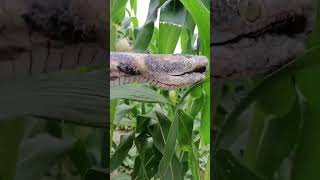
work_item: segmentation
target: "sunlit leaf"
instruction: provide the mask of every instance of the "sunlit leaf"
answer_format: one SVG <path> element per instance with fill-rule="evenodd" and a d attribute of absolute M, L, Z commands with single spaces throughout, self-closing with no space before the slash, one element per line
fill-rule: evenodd
<path fill-rule="evenodd" d="M 154 29 L 154 22 L 155 22 L 157 18 L 157 14 L 159 7 L 166 1 L 161 0 L 157 1 L 150 1 L 149 5 L 148 16 L 145 23 L 139 30 L 136 36 L 136 41 L 133 48 L 135 52 L 144 52 L 148 47 L 152 38 Z"/>
<path fill-rule="evenodd" d="M 182 4 L 181 4 L 179 0 L 170 0 L 161 7 L 160 13 L 160 17 L 159 38 L 159 53 L 164 54 L 170 54 L 174 53 L 180 34 L 182 27 L 184 24 L 185 19 L 186 15 L 186 11 Z"/>
<path fill-rule="evenodd" d="M 140 102 L 159 103 L 167 103 L 167 100 L 156 92 L 145 86 L 141 84 L 129 84 L 131 85 L 127 85 L 112 87 L 110 90 L 110 98 L 113 99 L 127 99 L 136 101 Z"/>
<path fill-rule="evenodd" d="M 180 0 L 189 13 L 191 14 L 199 29 L 199 31 L 201 38 L 202 44 L 201 42 L 203 54 L 207 56 L 209 59 L 210 55 L 210 12 L 204 5 L 201 1 L 202 0 L 192 0 L 194 1 L 188 0 Z"/>

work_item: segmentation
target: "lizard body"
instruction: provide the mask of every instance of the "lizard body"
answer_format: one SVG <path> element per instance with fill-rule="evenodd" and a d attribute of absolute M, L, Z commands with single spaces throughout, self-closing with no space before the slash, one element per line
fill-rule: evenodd
<path fill-rule="evenodd" d="M 188 85 L 192 85 L 204 79 L 207 68 L 208 62 L 206 57 L 202 56 L 198 56 L 171 54 L 142 54 L 123 52 L 111 52 L 110 59 L 110 82 L 111 86 L 115 86 L 120 85 L 137 82 L 138 83 L 149 83 L 159 88 L 164 89 L 174 89 L 183 87 Z"/>

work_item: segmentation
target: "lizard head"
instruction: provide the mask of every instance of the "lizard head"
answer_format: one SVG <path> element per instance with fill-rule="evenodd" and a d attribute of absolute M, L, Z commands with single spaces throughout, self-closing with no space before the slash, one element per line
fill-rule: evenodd
<path fill-rule="evenodd" d="M 314 8 L 315 5 L 313 0 L 213 0 L 211 7 L 212 17 L 211 28 L 213 32 L 211 43 L 211 48 L 213 48 L 214 78 L 217 79 L 235 78 L 241 76 L 248 76 L 256 74 L 265 74 L 291 61 L 303 53 L 305 48 L 304 44 L 308 36 L 312 30 L 312 25 L 315 17 Z"/>
<path fill-rule="evenodd" d="M 125 53 L 111 53 L 111 57 L 110 68 L 111 85 L 119 85 L 136 82 L 145 83 L 149 83 L 159 88 L 164 89 L 173 89 L 180 88 L 185 86 L 194 84 L 204 79 L 208 64 L 207 58 L 203 56 L 175 55 L 161 55 Z"/>

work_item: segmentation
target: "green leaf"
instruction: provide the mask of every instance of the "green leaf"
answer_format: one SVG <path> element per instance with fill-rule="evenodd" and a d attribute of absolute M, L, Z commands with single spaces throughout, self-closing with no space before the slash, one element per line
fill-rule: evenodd
<path fill-rule="evenodd" d="M 118 175 L 112 176 L 112 180 L 131 180 L 132 179 L 131 176 L 124 174 L 120 174 Z"/>
<path fill-rule="evenodd" d="M 163 23 L 174 24 L 178 26 L 183 26 L 185 22 L 186 12 L 186 11 L 182 3 L 177 0 L 170 0 L 161 6 L 160 13 L 160 23 Z"/>
<path fill-rule="evenodd" d="M 160 23 L 159 32 L 159 50 L 158 50 L 160 54 L 173 54 L 175 50 L 177 43 L 178 42 L 181 30 L 181 27 L 180 27 L 176 25 L 165 23 Z"/>
<path fill-rule="evenodd" d="M 90 168 L 87 172 L 84 178 L 86 180 L 105 180 L 109 178 L 111 176 L 104 170 L 106 169 L 94 168 Z M 119 178 L 118 180 L 120 180 Z"/>
<path fill-rule="evenodd" d="M 215 167 L 215 172 L 214 170 L 215 175 L 215 179 L 224 180 L 229 180 L 238 179 L 240 176 L 242 179 L 249 180 L 266 180 L 258 175 L 253 171 L 244 165 L 229 152 L 225 150 L 218 150 L 215 156 L 216 160 L 214 161 Z"/>
<path fill-rule="evenodd" d="M 192 139 L 193 133 L 193 122 L 194 124 L 193 118 L 186 114 L 183 110 L 179 109 L 177 109 L 177 115 L 175 116 L 178 120 L 179 122 L 178 129 L 178 138 L 181 146 L 183 150 L 190 151 L 192 150 L 193 138 Z"/>
<path fill-rule="evenodd" d="M 127 155 L 133 144 L 133 142 L 135 138 L 135 132 L 133 132 L 131 133 L 121 141 L 119 145 L 111 158 L 110 165 L 110 169 L 111 173 L 113 171 L 120 166 Z"/>
<path fill-rule="evenodd" d="M 203 94 L 199 97 L 201 98 L 195 99 L 194 100 L 192 104 L 190 112 L 190 116 L 194 118 L 198 115 L 199 112 L 202 112 L 203 114 L 202 109 L 204 105 L 205 99 L 204 97 L 206 96 Z M 209 103 L 208 101 L 207 103 Z"/>
<path fill-rule="evenodd" d="M 105 80 L 106 74 L 106 70 L 100 70 L 84 73 L 80 72 L 80 74 L 56 73 L 38 77 L 36 76 L 19 80 L 0 83 L 0 92 L 2 95 L 0 98 L 0 106 L 1 110 L 0 115 L 0 121 L 13 118 L 25 116 L 32 116 L 40 118 L 75 123 L 83 125 L 104 127 L 107 124 L 105 120 L 107 113 L 106 104 L 107 94 L 105 93 L 106 87 Z"/>
<path fill-rule="evenodd" d="M 147 23 L 140 29 L 139 30 L 137 34 L 135 43 L 133 49 L 136 52 L 144 52 L 148 47 L 152 38 L 154 29 L 154 22 L 152 21 Z"/>
<path fill-rule="evenodd" d="M 319 71 L 320 69 L 320 65 L 316 64 L 309 67 L 299 72 L 296 77 L 297 83 L 301 92 L 306 99 L 308 108 L 306 113 L 304 114 L 303 123 L 303 127 L 301 139 L 299 144 L 294 162 L 293 173 L 294 180 L 309 179 L 320 179 L 320 174 L 318 170 L 319 161 L 320 159 L 318 155 L 320 152 L 320 147 L 318 142 L 320 135 L 320 125 L 319 121 L 320 115 L 319 110 L 320 106 L 319 85 L 319 79 L 315 77 L 320 75 Z M 315 52 L 313 57 L 314 61 L 319 62 L 319 55 Z"/>
<path fill-rule="evenodd" d="M 112 123 L 116 124 L 119 124 L 120 121 L 134 108 L 134 106 L 130 106 L 126 104 L 119 104 L 121 105 L 117 106 L 117 108 L 114 122 Z"/>
<path fill-rule="evenodd" d="M 193 138 L 193 125 L 194 121 L 193 118 L 186 114 L 183 110 L 179 109 L 177 109 L 177 116 L 176 116 L 179 122 L 178 138 L 183 151 L 188 151 L 189 163 L 193 177 L 196 180 L 200 180 L 199 163 L 198 155 L 197 154 L 197 150 L 194 145 Z"/>
<path fill-rule="evenodd" d="M 210 172 L 211 174 L 210 169 L 211 171 L 210 167 L 211 163 L 210 158 L 209 156 L 209 159 L 206 165 L 204 175 L 204 180 L 210 180 Z"/>
<path fill-rule="evenodd" d="M 309 67 L 313 67 L 320 64 L 318 60 L 320 57 L 320 46 L 316 46 L 306 51 L 302 57 L 298 58 L 291 64 L 287 66 L 283 67 L 283 68 L 267 77 L 252 90 L 251 90 L 249 94 L 243 98 L 237 106 L 228 115 L 219 131 L 217 135 L 217 144 L 219 144 L 223 138 L 225 136 L 229 133 L 235 123 L 235 122 L 242 112 L 246 109 L 255 101 L 257 97 L 261 97 L 271 89 L 273 88 L 273 85 L 298 73 Z M 311 81 L 306 81 L 309 82 Z"/>
<path fill-rule="evenodd" d="M 137 13 L 137 0 L 130 0 L 130 6 L 136 16 Z"/>
<path fill-rule="evenodd" d="M 160 16 L 159 37 L 159 53 L 164 54 L 172 54 L 174 51 L 178 42 L 182 26 L 183 26 L 185 19 L 186 13 L 185 9 L 181 3 L 177 0 L 170 0 L 165 3 L 161 8 L 160 12 Z"/>
<path fill-rule="evenodd" d="M 113 51 L 115 50 L 116 40 L 116 26 L 111 20 L 110 25 L 110 50 Z"/>
<path fill-rule="evenodd" d="M 159 175 L 164 179 L 163 175 L 167 174 L 167 172 L 171 166 L 170 164 L 175 152 L 176 146 L 177 137 L 178 127 L 179 122 L 178 118 L 174 118 L 174 119 L 170 127 L 169 133 L 165 143 L 165 147 L 163 152 L 163 156 L 159 164 L 159 169 L 158 167 Z"/>
<path fill-rule="evenodd" d="M 154 163 L 155 159 L 155 157 L 152 150 L 153 146 L 153 143 L 152 138 L 146 136 L 149 136 L 146 134 L 142 134 L 136 138 L 135 143 L 141 163 L 140 168 L 142 173 L 141 173 L 140 177 L 143 179 L 149 179 L 155 175 L 158 165 L 158 163 Z"/>
<path fill-rule="evenodd" d="M 248 138 L 245 149 L 243 157 L 243 160 L 248 167 L 255 170 L 256 166 L 257 150 L 263 133 L 263 129 L 265 125 L 265 123 L 270 117 L 258 108 L 255 108 L 253 113 L 252 122 L 249 129 L 248 130 Z"/>
<path fill-rule="evenodd" d="M 133 171 L 131 175 L 132 178 L 130 179 L 139 179 L 137 180 L 143 179 L 139 177 L 143 177 L 143 172 L 141 166 L 141 160 L 139 156 L 138 155 L 135 159 Z"/>
<path fill-rule="evenodd" d="M 23 138 L 24 133 L 25 125 L 24 119 L 16 120 L 18 119 L 12 119 L 12 120 L 1 122 L 0 127 L 0 158 L 2 163 L 0 163 L 0 179 L 12 179 L 15 175 L 17 162 L 19 158 L 19 150 L 20 144 Z"/>
<path fill-rule="evenodd" d="M 15 180 L 28 180 L 41 179 L 53 164 L 56 160 L 66 155 L 73 146 L 75 142 L 73 139 L 67 139 L 61 140 L 51 136 L 44 134 L 42 134 L 35 137 L 26 140 L 22 143 L 21 147 L 20 156 L 20 160 L 18 161 Z"/>
<path fill-rule="evenodd" d="M 125 16 L 126 5 L 128 0 L 112 0 L 111 3 L 111 13 L 110 13 L 112 21 L 117 24 L 120 24 Z"/>
<path fill-rule="evenodd" d="M 312 107 L 309 103 L 307 110 L 304 114 L 303 119 L 303 125 L 301 137 L 299 137 L 299 142 L 292 164 L 292 169 L 291 174 L 292 180 L 316 179 L 318 179 L 320 176 L 318 168 L 319 166 L 319 159 L 318 155 L 320 151 L 320 146 L 318 145 L 318 141 L 320 136 L 319 129 L 320 126 L 319 121 L 320 116 L 316 107 Z"/>
<path fill-rule="evenodd" d="M 259 96 L 258 96 L 256 100 L 261 110 L 265 113 L 269 115 L 273 115 L 279 117 L 286 115 L 292 108 L 293 107 L 296 100 L 296 95 L 295 90 L 292 79 L 290 77 L 283 79 L 273 83 L 269 90 Z"/>
<path fill-rule="evenodd" d="M 314 47 L 315 46 L 319 45 L 320 41 L 320 5 L 319 0 L 318 0 L 316 4 L 317 4 L 316 11 L 316 21 L 313 26 L 314 26 L 313 30 L 311 34 L 307 43 L 307 47 L 310 48 Z"/>
<path fill-rule="evenodd" d="M 143 52 L 148 48 L 153 35 L 154 27 L 154 22 L 156 21 L 157 17 L 158 8 L 166 1 L 163 0 L 152 0 L 154 1 L 150 1 L 149 5 L 148 16 L 144 25 L 139 30 L 136 36 L 136 41 L 133 48 L 135 52 Z"/>
<path fill-rule="evenodd" d="M 211 101 L 210 82 L 208 81 L 203 83 L 204 95 L 204 102 L 202 110 L 201 119 L 200 130 L 200 134 L 205 145 L 210 144 L 210 136 L 211 128 L 210 130 L 211 124 L 211 115 L 213 115 L 211 107 Z"/>
<path fill-rule="evenodd" d="M 134 28 L 137 28 L 138 26 L 138 19 L 135 17 L 131 17 L 131 21 L 133 25 Z"/>
<path fill-rule="evenodd" d="M 110 149 L 111 151 L 113 137 L 113 133 L 114 129 L 113 124 L 116 116 L 116 112 L 118 101 L 117 99 L 111 99 L 110 97 L 110 110 L 109 108 L 110 112 Z"/>
<path fill-rule="evenodd" d="M 139 134 L 139 135 L 146 132 L 148 128 L 147 128 L 149 124 L 151 119 L 150 118 L 145 116 L 137 115 L 136 118 L 137 119 L 136 126 L 136 135 Z"/>
<path fill-rule="evenodd" d="M 163 153 L 164 148 L 165 146 L 165 142 L 167 138 L 171 124 L 171 121 L 169 120 L 167 116 L 166 116 L 160 112 L 159 111 L 155 111 L 155 112 L 157 119 L 158 122 L 154 128 L 152 132 L 152 134 L 154 141 L 155 146 L 157 147 L 159 151 Z"/>
<path fill-rule="evenodd" d="M 282 163 L 289 155 L 297 145 L 300 129 L 302 123 L 301 118 L 301 110 L 300 105 L 298 100 L 296 100 L 295 104 L 287 115 L 279 118 L 275 118 L 268 120 L 263 132 L 256 154 L 257 157 L 256 168 L 262 175 L 271 179 L 274 175 L 275 171 L 279 169 Z"/>
<path fill-rule="evenodd" d="M 157 54 L 159 53 L 158 46 L 159 30 L 157 27 L 154 27 L 153 35 L 150 43 L 148 49 L 151 50 L 152 54 Z"/>
<path fill-rule="evenodd" d="M 113 87 L 110 89 L 110 98 L 113 99 L 125 99 L 132 100 L 140 102 L 159 103 L 168 103 L 168 101 L 158 93 L 145 86 L 141 84 L 128 84 L 130 85 L 126 85 Z"/>
<path fill-rule="evenodd" d="M 180 0 L 189 13 L 191 14 L 198 27 L 201 38 L 202 54 L 203 54 L 209 58 L 210 56 L 210 12 L 201 1 L 202 0 Z"/>
<path fill-rule="evenodd" d="M 189 160 L 189 166 L 190 166 L 193 177 L 195 180 L 199 180 L 201 179 L 199 165 L 199 157 L 197 151 L 198 151 L 194 144 L 191 144 L 191 148 L 192 146 L 191 152 L 190 150 L 188 154 Z"/>
<path fill-rule="evenodd" d="M 155 111 L 156 117 L 156 118 L 158 122 L 157 124 L 152 124 L 150 128 L 150 129 L 152 136 L 154 145 L 162 154 L 163 155 L 164 153 L 165 142 L 168 136 L 170 127 L 171 126 L 171 122 L 166 115 L 158 111 Z M 163 176 L 164 179 L 171 179 L 176 180 L 183 179 L 183 172 L 182 165 L 178 158 L 176 154 L 174 154 L 168 168 L 167 172 Z M 164 156 L 159 157 L 161 158 Z"/>
<path fill-rule="evenodd" d="M 91 160 L 89 155 L 87 151 L 87 147 L 85 143 L 81 140 L 80 139 L 76 141 L 74 145 L 70 150 L 68 154 L 74 165 L 83 177 L 84 177 L 88 169 L 92 166 L 93 162 Z M 80 157 L 82 158 L 79 158 Z"/>
<path fill-rule="evenodd" d="M 190 13 L 188 11 L 187 13 L 185 23 L 185 24 L 182 29 L 181 36 L 181 45 L 182 53 L 185 54 L 194 54 L 193 46 L 194 42 L 194 37 L 195 23 Z"/>

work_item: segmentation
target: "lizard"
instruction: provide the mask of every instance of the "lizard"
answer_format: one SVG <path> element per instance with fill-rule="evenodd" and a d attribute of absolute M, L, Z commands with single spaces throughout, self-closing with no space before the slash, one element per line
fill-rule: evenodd
<path fill-rule="evenodd" d="M 37 0 L 9 0 L 0 0 L 0 81 L 24 78 L 33 75 L 37 75 L 60 71 L 67 69 L 72 69 L 87 65 L 105 65 L 109 55 L 107 49 L 109 20 L 107 17 L 107 1 L 99 0 L 88 1 L 84 0 L 49 0 L 45 1 Z"/>
<path fill-rule="evenodd" d="M 307 39 L 312 30 L 315 18 L 315 1 L 311 0 L 212 0 L 211 5 L 211 47 L 213 67 L 212 73 L 213 81 L 218 82 L 224 81 L 230 79 L 239 79 L 249 77 L 265 76 L 292 62 L 298 57 L 303 54 L 306 48 L 305 45 Z"/>
<path fill-rule="evenodd" d="M 0 0 L 0 41 L 1 73 L 0 80 L 18 77 L 23 77 L 27 74 L 45 73 L 49 71 L 58 71 L 65 68 L 70 68 L 87 64 L 105 64 L 109 54 L 105 51 L 106 46 L 109 20 L 107 18 L 107 2 L 100 0 L 91 1 L 79 0 L 64 0 L 50 1 L 31 0 L 27 1 L 19 0 L 10 1 L 6 0 Z M 314 0 L 294 0 L 289 3 L 285 1 L 255 0 L 217 0 L 211 2 L 211 28 L 212 32 L 211 41 L 213 67 L 212 74 L 214 80 L 227 79 L 268 73 L 291 61 L 296 57 L 303 53 L 305 48 L 304 43 L 307 36 L 311 31 L 314 18 Z"/>
<path fill-rule="evenodd" d="M 29 115 L 39 119 L 54 120 L 96 127 L 105 127 L 109 125 L 106 119 L 108 110 L 107 105 L 108 92 L 106 80 L 108 75 L 105 70 L 109 56 L 108 44 L 109 40 L 109 20 L 108 16 L 109 2 L 104 0 L 0 0 L 0 78 L 1 94 L 0 98 L 1 104 L 0 121 L 17 117 Z M 84 67 L 89 67 L 91 72 L 74 75 L 72 73 Z"/>
<path fill-rule="evenodd" d="M 107 19 L 107 2 L 100 0 L 89 1 L 83 0 L 51 0 L 47 1 L 35 0 L 25 1 L 19 0 L 13 1 L 1 0 L 0 15 L 0 69 L 1 73 L 0 80 L 19 78 L 28 75 L 58 71 L 65 69 L 78 67 L 85 65 L 100 65 L 107 64 L 109 57 L 109 53 L 106 49 L 107 35 L 107 30 L 109 19 Z M 111 85 L 118 85 L 122 84 L 122 77 L 135 77 L 130 83 L 136 82 L 143 83 L 147 80 L 151 82 L 154 86 L 165 89 L 171 89 L 193 84 L 203 79 L 207 64 L 207 60 L 203 57 L 175 55 L 143 55 L 116 53 L 111 53 L 110 68 Z M 138 72 L 145 78 L 138 78 L 132 72 Z M 124 71 L 124 67 L 132 71 Z M 120 83 L 115 83 L 116 77 Z"/>
<path fill-rule="evenodd" d="M 123 52 L 111 52 L 110 57 L 110 83 L 111 87 L 135 82 L 142 83 L 149 83 L 154 86 L 163 89 L 167 90 L 180 88 L 198 83 L 206 77 L 208 62 L 205 56 L 184 55 L 178 54 L 143 54 Z"/>
<path fill-rule="evenodd" d="M 45 76 L 49 74 L 85 66 L 90 66 L 92 65 L 100 67 L 106 71 L 104 81 L 108 80 L 108 69 L 109 61 L 111 69 L 110 75 L 114 80 L 118 78 L 121 83 L 123 77 L 127 79 L 127 76 L 136 77 L 131 82 L 143 83 L 150 80 L 152 84 L 160 88 L 169 89 L 181 87 L 193 84 L 203 79 L 206 70 L 207 60 L 203 57 L 199 57 L 183 55 L 156 55 L 113 53 L 109 54 L 109 22 L 108 13 L 109 5 L 108 1 L 102 0 L 10 0 L 0 0 L 0 81 L 2 88 L 9 89 L 8 83 L 14 84 L 13 87 L 23 87 L 24 82 L 29 82 L 29 78 Z M 69 112 L 52 112 L 49 118 L 54 119 L 57 117 L 53 114 L 63 114 L 77 120 L 83 124 L 94 126 L 106 126 L 105 116 L 107 116 L 107 109 L 105 103 L 108 97 L 108 90 L 106 90 L 108 82 L 101 82 L 101 76 L 99 75 L 98 79 L 101 85 L 96 85 L 99 89 L 86 88 L 86 92 L 96 99 L 95 104 L 101 105 L 96 112 L 89 108 L 89 114 L 83 114 L 83 116 L 74 118 L 75 111 L 78 112 L 77 106 Z M 10 95 L 2 95 L 0 98 L 2 102 L 9 101 L 12 105 Z M 9 107 L 5 107 L 6 110 L 0 111 L 0 118 L 7 116 L 7 112 L 11 112 Z M 80 86 L 74 81 L 70 86 L 70 89 Z M 76 103 L 65 98 L 63 102 L 74 104 Z M 22 113 L 31 113 L 25 108 L 19 108 L 24 110 Z M 6 90 L 11 94 L 16 89 Z M 59 86 L 49 90 L 59 90 Z M 36 112 L 37 117 L 43 116 Z M 111 84 L 116 85 L 117 83 L 110 81 Z M 117 67 L 116 72 L 112 67 Z M 54 96 L 56 92 L 51 92 Z M 33 106 L 27 105 L 32 109 Z M 44 109 L 47 107 L 42 105 Z"/>

